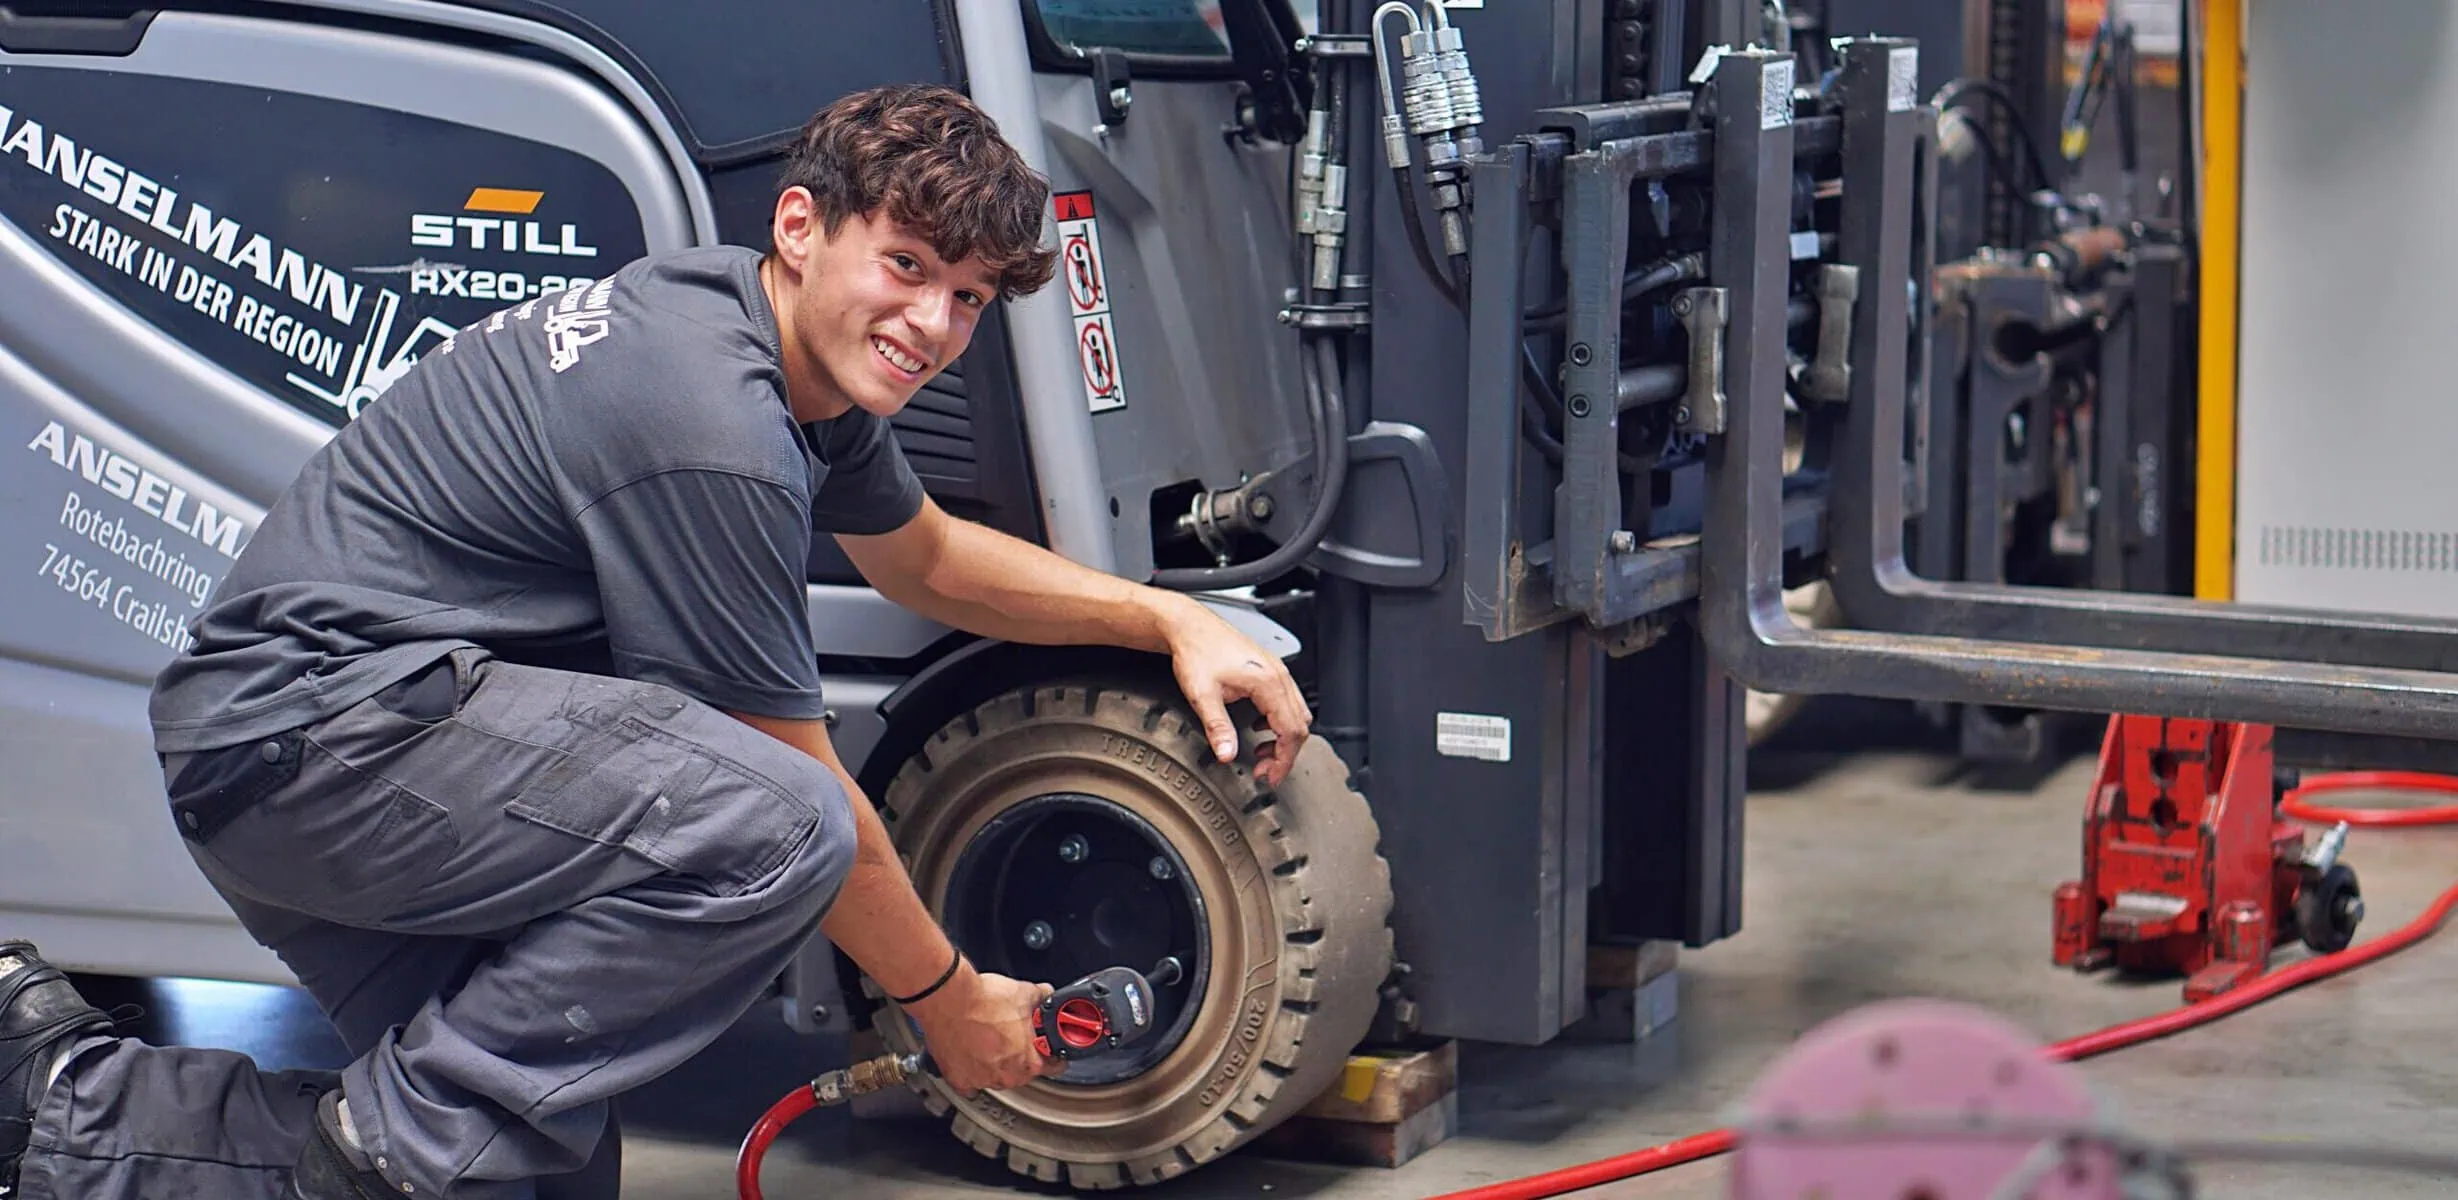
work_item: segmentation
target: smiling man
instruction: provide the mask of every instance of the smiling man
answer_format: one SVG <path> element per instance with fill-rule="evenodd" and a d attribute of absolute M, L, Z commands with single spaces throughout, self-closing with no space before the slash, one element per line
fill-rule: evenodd
<path fill-rule="evenodd" d="M 313 458 L 266 518 L 156 687 L 152 712 L 176 826 L 204 875 L 320 1002 L 355 1059 L 340 1075 L 263 1072 L 243 1056 L 122 1039 L 29 944 L 0 942 L 0 1190 L 19 1199 L 613 1196 L 619 1143 L 609 1101 L 683 1062 L 740 1018 L 819 930 L 913 1015 L 949 1083 L 961 1090 L 1018 1087 L 1049 1067 L 1030 1047 L 1029 1011 L 1049 988 L 974 971 L 930 917 L 828 737 L 804 590 L 811 539 L 832 533 L 882 594 L 949 625 L 1000 639 L 1126 645 L 1166 654 L 1224 760 L 1236 753 L 1226 705 L 1251 698 L 1277 734 L 1257 773 L 1282 779 L 1311 717 L 1281 664 L 1188 597 L 1126 582 L 945 514 L 925 495 L 886 424 L 921 384 L 965 352 L 984 306 L 1046 285 L 1055 259 L 1041 239 L 1048 190 L 962 95 L 905 86 L 851 95 L 813 118 L 789 156 L 766 251 L 716 246 L 641 259 L 602 281 L 496 313 L 432 353 Z"/>

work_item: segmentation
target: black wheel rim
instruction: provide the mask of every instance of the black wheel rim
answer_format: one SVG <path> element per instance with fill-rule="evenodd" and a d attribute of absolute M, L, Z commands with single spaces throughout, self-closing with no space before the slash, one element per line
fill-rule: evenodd
<path fill-rule="evenodd" d="M 1168 957 L 1180 963 L 1176 982 L 1154 985 L 1154 1031 L 1139 1042 L 1074 1058 L 1059 1084 L 1097 1085 L 1117 1082 L 1148 1071 L 1181 1043 L 1196 1014 L 1211 964 L 1204 902 L 1177 850 L 1147 821 L 1118 803 L 1082 793 L 1064 792 L 1034 796 L 994 816 L 965 846 L 949 874 L 942 921 L 979 970 L 1060 987 L 1106 966 L 1127 966 L 1148 975 Z"/>

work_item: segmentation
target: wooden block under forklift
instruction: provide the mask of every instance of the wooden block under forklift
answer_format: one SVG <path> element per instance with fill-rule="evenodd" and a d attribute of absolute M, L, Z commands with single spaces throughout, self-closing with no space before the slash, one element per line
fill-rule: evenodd
<path fill-rule="evenodd" d="M 1325 1165 L 1386 1168 L 1398 1168 L 1446 1141 L 1456 1132 L 1458 1123 L 1458 1096 L 1454 1092 L 1445 1094 L 1439 1102 L 1393 1125 L 1343 1121 L 1303 1116 L 1294 1117 L 1260 1136 L 1249 1149 L 1260 1156 Z"/>
<path fill-rule="evenodd" d="M 1652 940 L 1633 945 L 1596 945 L 1589 947 L 1585 982 L 1590 989 L 1608 988 L 1636 989 L 1673 970 L 1678 962 L 1678 943 L 1666 940 Z"/>
<path fill-rule="evenodd" d="M 1252 1149 L 1263 1155 L 1342 1165 L 1398 1167 L 1446 1140 L 1458 1128 L 1456 1042 L 1444 1041 L 1430 1046 L 1410 1047 L 1353 1055 L 1335 1083 L 1295 1116 L 1258 1138 Z"/>
<path fill-rule="evenodd" d="M 1300 1112 L 1301 1116 L 1358 1122 L 1396 1124 L 1457 1089 L 1457 1043 L 1447 1040 L 1428 1046 L 1409 1047 L 1352 1055 L 1335 1083 Z"/>

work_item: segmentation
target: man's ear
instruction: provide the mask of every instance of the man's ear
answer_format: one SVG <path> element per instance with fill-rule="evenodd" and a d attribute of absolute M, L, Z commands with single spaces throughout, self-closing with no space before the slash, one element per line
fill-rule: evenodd
<path fill-rule="evenodd" d="M 798 185 L 782 190 L 772 216 L 772 240 L 779 256 L 799 269 L 825 236 L 815 199 L 808 189 Z"/>

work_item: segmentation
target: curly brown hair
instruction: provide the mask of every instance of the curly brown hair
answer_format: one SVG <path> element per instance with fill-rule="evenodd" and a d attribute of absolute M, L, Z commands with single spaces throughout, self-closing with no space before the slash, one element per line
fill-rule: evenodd
<path fill-rule="evenodd" d="M 799 186 L 810 191 L 831 237 L 848 216 L 884 214 L 923 237 L 943 260 L 954 263 L 978 254 L 998 277 L 1001 295 L 1011 298 L 1040 290 L 1054 275 L 1057 253 L 1040 242 L 1050 187 L 1001 136 L 996 123 L 964 94 L 939 85 L 905 84 L 870 88 L 843 96 L 810 118 L 789 151 L 778 192 Z"/>

